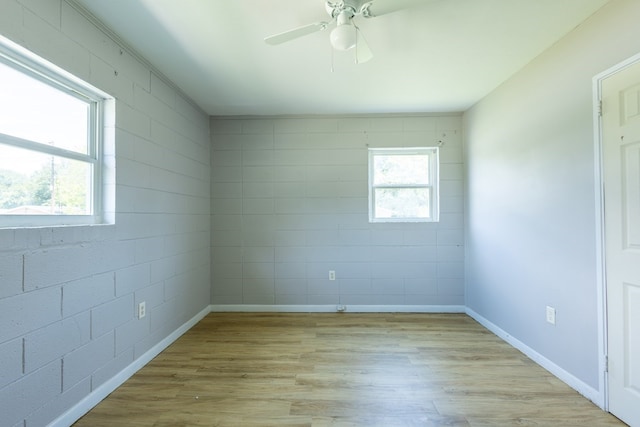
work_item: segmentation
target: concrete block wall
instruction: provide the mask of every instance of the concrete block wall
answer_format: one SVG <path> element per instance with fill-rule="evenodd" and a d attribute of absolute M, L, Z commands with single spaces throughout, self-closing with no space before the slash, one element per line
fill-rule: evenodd
<path fill-rule="evenodd" d="M 210 146 L 208 117 L 129 50 L 67 2 L 60 0 L 0 0 L 0 34 L 115 97 L 116 119 L 106 132 L 116 142 L 106 154 L 111 176 L 105 186 L 115 188 L 115 200 L 108 204 L 113 225 L 28 228 L 0 228 L 0 426 L 41 426 L 49 424 L 208 306 L 210 298 Z M 136 306 L 145 300 L 148 314 L 142 320 L 136 318 Z"/>
<path fill-rule="evenodd" d="M 464 305 L 463 190 L 463 163 L 460 115 L 282 118 L 211 118 L 212 206 L 212 304 L 217 305 L 414 305 L 433 306 Z M 434 146 L 443 142 L 440 153 L 440 223 L 368 223 L 368 147 L 395 147 Z M 329 270 L 336 270 L 336 281 L 329 281 Z"/>

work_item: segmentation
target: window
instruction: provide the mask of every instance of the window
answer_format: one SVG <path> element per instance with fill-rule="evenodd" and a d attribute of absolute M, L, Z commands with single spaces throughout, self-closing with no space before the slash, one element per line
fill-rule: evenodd
<path fill-rule="evenodd" d="M 394 149 L 369 149 L 369 216 L 370 222 L 433 222 L 438 221 L 438 148 L 399 148 Z"/>
<path fill-rule="evenodd" d="M 102 177 L 102 129 L 106 95 L 5 39 L 0 38 L 0 141 L 0 226 L 65 224 L 86 224 L 100 222 Z"/>

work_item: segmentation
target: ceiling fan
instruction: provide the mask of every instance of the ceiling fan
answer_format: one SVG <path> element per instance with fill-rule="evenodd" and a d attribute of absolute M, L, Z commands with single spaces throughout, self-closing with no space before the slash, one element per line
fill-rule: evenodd
<path fill-rule="evenodd" d="M 362 63 L 371 59 L 373 55 L 361 32 L 354 21 L 355 17 L 360 16 L 367 18 L 372 18 L 423 4 L 426 0 L 327 0 L 324 5 L 331 18 L 329 21 L 322 21 L 296 28 L 277 34 L 269 36 L 264 39 L 267 44 L 276 45 L 310 34 L 327 29 L 332 23 L 336 22 L 336 27 L 330 32 L 330 42 L 334 49 L 345 51 L 355 48 L 356 63 Z"/>

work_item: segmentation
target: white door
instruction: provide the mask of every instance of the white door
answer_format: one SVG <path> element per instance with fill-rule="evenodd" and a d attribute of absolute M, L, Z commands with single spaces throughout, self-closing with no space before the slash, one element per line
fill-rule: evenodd
<path fill-rule="evenodd" d="M 605 211 L 605 260 L 607 292 L 608 342 L 609 371 L 608 377 L 609 389 L 609 411 L 632 426 L 640 426 L 640 61 L 602 80 L 602 138 Z"/>

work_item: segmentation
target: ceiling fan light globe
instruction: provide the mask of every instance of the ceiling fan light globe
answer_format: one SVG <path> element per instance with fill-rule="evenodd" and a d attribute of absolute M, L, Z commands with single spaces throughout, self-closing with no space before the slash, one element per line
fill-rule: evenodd
<path fill-rule="evenodd" d="M 331 31 L 330 36 L 330 40 L 332 45 L 335 49 L 345 51 L 353 48 L 356 44 L 357 37 L 356 33 L 356 29 L 353 25 L 347 24 L 339 25 Z"/>

